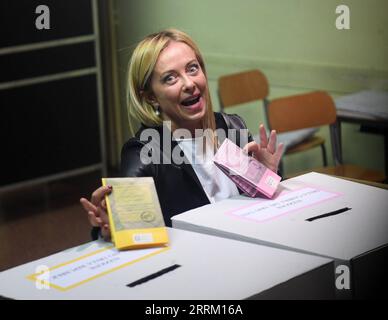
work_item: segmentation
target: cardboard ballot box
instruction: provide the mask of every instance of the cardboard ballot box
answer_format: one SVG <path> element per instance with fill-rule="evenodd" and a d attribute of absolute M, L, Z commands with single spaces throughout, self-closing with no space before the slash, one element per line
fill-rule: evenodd
<path fill-rule="evenodd" d="M 388 191 L 316 173 L 310 173 L 282 182 L 277 193 L 273 199 L 253 199 L 241 196 L 198 208 L 173 217 L 173 227 L 188 230 L 280 248 L 317 255 L 334 259 L 336 276 L 335 281 L 337 298 L 351 298 L 380 297 L 388 276 L 387 267 L 388 245 Z"/>
<path fill-rule="evenodd" d="M 329 259 L 232 240 L 168 228 L 171 246 L 167 247 L 119 251 L 109 243 L 98 241 L 88 243 L 14 268 L 0 273 L 0 295 L 6 298 L 19 299 L 227 299 L 285 298 L 296 299 L 301 298 L 322 299 L 334 297 L 333 274 L 333 261 Z"/>

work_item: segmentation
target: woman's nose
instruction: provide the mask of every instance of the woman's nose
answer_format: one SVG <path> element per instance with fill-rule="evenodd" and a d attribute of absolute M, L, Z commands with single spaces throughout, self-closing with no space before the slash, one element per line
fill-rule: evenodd
<path fill-rule="evenodd" d="M 195 85 L 194 81 L 190 78 L 191 77 L 185 76 L 183 80 L 183 90 L 187 92 L 190 92 L 194 90 L 195 89 Z"/>

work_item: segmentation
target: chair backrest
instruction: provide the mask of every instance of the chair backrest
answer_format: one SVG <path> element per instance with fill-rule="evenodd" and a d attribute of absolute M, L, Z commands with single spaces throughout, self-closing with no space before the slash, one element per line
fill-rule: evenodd
<path fill-rule="evenodd" d="M 275 99 L 270 102 L 267 108 L 267 114 L 270 127 L 278 132 L 284 132 L 313 127 L 317 127 L 325 125 L 330 125 L 336 123 L 336 108 L 333 100 L 325 91 L 318 91 L 314 92 Z"/>
<path fill-rule="evenodd" d="M 245 103 L 257 100 L 265 100 L 269 93 L 269 85 L 266 77 L 260 70 L 251 70 L 248 71 L 222 76 L 218 80 L 218 91 L 220 99 L 221 109 L 233 106 L 239 104 Z"/>

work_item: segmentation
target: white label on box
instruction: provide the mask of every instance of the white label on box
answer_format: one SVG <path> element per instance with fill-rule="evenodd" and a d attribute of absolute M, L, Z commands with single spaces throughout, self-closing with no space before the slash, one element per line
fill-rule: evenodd
<path fill-rule="evenodd" d="M 145 258 L 164 251 L 169 248 L 152 248 L 135 250 L 121 251 L 111 247 L 108 247 L 86 255 L 68 262 L 49 268 L 46 273 L 33 274 L 28 276 L 28 280 L 39 281 L 43 279 L 47 279 L 49 286 L 62 291 L 68 290 L 94 279 L 144 259 Z"/>
<path fill-rule="evenodd" d="M 276 199 L 270 200 L 263 199 L 250 205 L 235 209 L 227 213 L 241 218 L 253 220 L 257 222 L 265 222 L 306 207 L 311 206 L 338 196 L 341 194 L 326 191 L 311 187 L 306 187 L 301 189 L 300 189 L 283 194 L 280 194 Z"/>

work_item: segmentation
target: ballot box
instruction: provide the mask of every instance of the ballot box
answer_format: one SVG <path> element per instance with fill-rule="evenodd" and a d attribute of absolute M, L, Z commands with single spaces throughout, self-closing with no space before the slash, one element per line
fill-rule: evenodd
<path fill-rule="evenodd" d="M 388 190 L 373 187 L 317 173 L 310 173 L 281 182 L 274 197 L 270 199 L 239 196 L 195 209 L 173 217 L 173 227 L 253 243 L 331 258 L 335 261 L 335 277 L 336 294 L 338 298 L 357 298 L 380 297 L 386 290 L 387 275 L 388 213 Z"/>
<path fill-rule="evenodd" d="M 88 243 L 5 271 L 0 273 L 0 294 L 3 298 L 18 299 L 142 299 L 148 300 L 171 299 L 182 300 L 237 299 L 333 299 L 335 292 L 333 282 L 333 260 L 306 254 L 196 233 L 168 228 L 170 242 L 169 246 L 135 250 L 119 251 L 110 244 L 101 240 Z"/>

